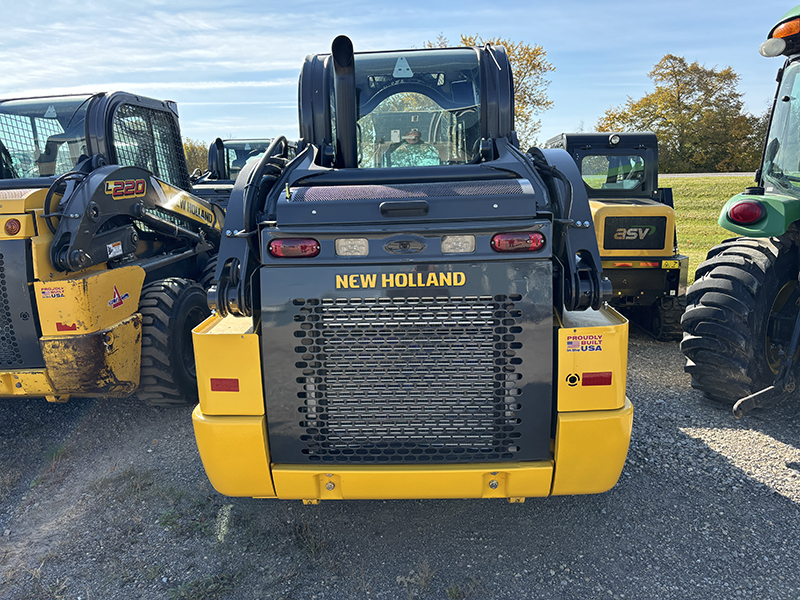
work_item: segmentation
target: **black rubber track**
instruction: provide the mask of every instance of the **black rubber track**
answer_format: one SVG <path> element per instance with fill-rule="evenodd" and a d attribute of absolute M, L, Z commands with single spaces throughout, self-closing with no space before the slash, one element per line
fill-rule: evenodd
<path fill-rule="evenodd" d="M 775 378 L 767 359 L 766 328 L 775 297 L 785 284 L 797 278 L 796 252 L 779 238 L 738 238 L 724 242 L 710 251 L 706 260 L 697 268 L 695 281 L 687 293 L 687 306 L 681 321 L 684 332 L 681 349 L 686 358 L 685 371 L 691 375 L 693 387 L 704 392 L 709 398 L 732 405 L 738 400 L 770 385 Z"/>
<path fill-rule="evenodd" d="M 678 341 L 682 339 L 683 333 L 681 323 L 681 319 L 686 306 L 686 296 L 675 298 L 669 297 L 659 300 L 650 307 L 650 326 L 652 335 L 659 341 Z"/>
<path fill-rule="evenodd" d="M 140 382 L 137 396 L 147 404 L 155 406 L 179 406 L 197 403 L 198 397 L 191 330 L 210 314 L 206 301 L 206 292 L 200 285 L 190 280 L 169 277 L 143 287 L 139 310 L 143 316 L 142 335 L 142 358 Z"/>

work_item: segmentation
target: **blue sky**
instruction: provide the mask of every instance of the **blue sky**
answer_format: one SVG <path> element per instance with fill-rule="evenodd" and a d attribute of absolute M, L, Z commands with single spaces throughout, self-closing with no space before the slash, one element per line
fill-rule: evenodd
<path fill-rule="evenodd" d="M 774 76 L 782 60 L 761 58 L 757 50 L 770 28 L 793 4 L 780 1 L 682 0 L 658 2 L 644 0 L 588 1 L 433 2 L 429 0 L 325 2 L 208 2 L 204 0 L 161 2 L 153 0 L 15 2 L 3 0 L 3 34 L 0 38 L 0 98 L 117 89 L 178 102 L 183 136 L 208 143 L 216 137 L 297 137 L 297 78 L 305 55 L 328 52 L 333 38 L 341 33 L 352 37 L 356 51 L 418 47 L 442 34 L 455 44 L 462 33 L 504 38 L 542 45 L 555 68 L 547 91 L 555 106 L 542 115 L 541 141 L 566 130 L 592 129 L 606 109 L 653 90 L 646 73 L 668 52 L 710 67 L 732 67 L 740 76 L 739 88 L 749 112 L 760 113 L 767 108 L 774 92 Z"/>

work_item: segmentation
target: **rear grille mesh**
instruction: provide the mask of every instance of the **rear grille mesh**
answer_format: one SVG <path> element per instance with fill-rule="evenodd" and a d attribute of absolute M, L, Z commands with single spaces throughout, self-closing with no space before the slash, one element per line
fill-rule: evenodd
<path fill-rule="evenodd" d="M 21 366 L 23 362 L 13 325 L 12 315 L 8 297 L 8 293 L 5 269 L 5 258 L 3 254 L 0 254 L 0 366 Z"/>
<path fill-rule="evenodd" d="M 295 299 L 297 394 L 303 452 L 310 462 L 470 462 L 514 459 L 521 442 L 519 408 L 521 389 L 520 356 L 521 311 L 514 305 L 521 299 L 519 295 L 422 298 Z"/>

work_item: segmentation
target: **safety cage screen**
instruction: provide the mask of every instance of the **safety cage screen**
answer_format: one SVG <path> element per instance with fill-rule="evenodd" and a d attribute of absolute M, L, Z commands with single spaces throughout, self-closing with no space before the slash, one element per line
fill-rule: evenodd
<path fill-rule="evenodd" d="M 180 188 L 187 189 L 188 183 L 186 179 L 180 134 L 176 122 L 169 113 L 137 105 L 123 104 L 116 111 L 113 121 L 113 143 L 119 165 L 134 166 L 148 170 L 161 180 Z"/>

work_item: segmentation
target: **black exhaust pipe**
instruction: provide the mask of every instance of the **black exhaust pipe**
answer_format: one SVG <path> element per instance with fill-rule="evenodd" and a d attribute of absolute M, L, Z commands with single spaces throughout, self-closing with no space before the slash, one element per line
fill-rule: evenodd
<path fill-rule="evenodd" d="M 342 35 L 335 38 L 332 43 L 331 50 L 334 72 L 335 119 L 336 127 L 336 166 L 340 168 L 357 168 L 356 111 L 354 57 L 352 41 L 346 36 Z"/>

